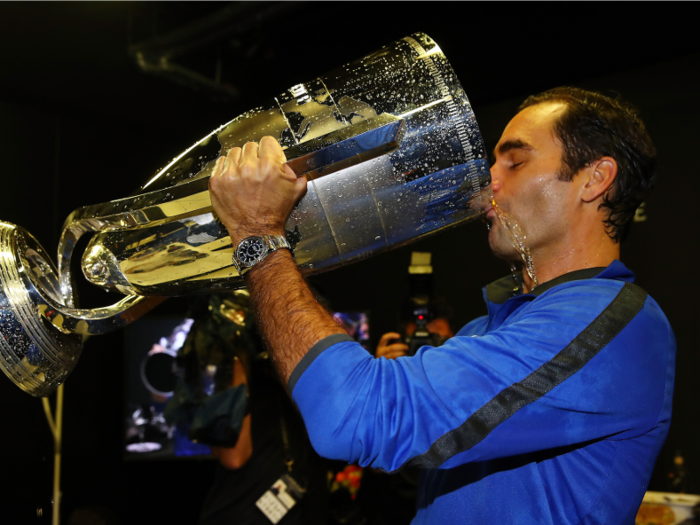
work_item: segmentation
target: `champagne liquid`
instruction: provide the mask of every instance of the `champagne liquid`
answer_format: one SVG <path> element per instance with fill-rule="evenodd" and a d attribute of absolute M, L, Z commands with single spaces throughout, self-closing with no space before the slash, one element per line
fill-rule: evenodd
<path fill-rule="evenodd" d="M 498 219 L 508 233 L 513 246 L 520 255 L 523 261 L 526 270 L 529 276 L 532 280 L 534 284 L 533 288 L 539 285 L 537 278 L 533 261 L 530 251 L 525 242 L 528 238 L 518 223 L 511 217 L 509 217 L 492 199 L 491 203 Z"/>

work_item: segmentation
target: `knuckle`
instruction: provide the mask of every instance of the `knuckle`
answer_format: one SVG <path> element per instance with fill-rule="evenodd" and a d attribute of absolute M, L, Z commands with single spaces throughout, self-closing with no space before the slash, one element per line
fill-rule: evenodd
<path fill-rule="evenodd" d="M 274 160 L 269 158 L 270 157 L 265 157 L 260 159 L 260 166 L 262 170 L 267 171 L 271 171 L 277 168 L 277 164 Z"/>
<path fill-rule="evenodd" d="M 256 166 L 253 162 L 249 161 L 244 161 L 239 167 L 239 171 L 241 176 L 245 178 L 249 178 L 255 176 L 256 172 Z"/>

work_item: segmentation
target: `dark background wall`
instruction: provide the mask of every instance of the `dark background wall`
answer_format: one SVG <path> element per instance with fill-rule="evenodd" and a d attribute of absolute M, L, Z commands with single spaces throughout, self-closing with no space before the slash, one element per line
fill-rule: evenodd
<path fill-rule="evenodd" d="M 281 91 L 416 31 L 426 32 L 440 44 L 468 93 L 488 147 L 492 148 L 520 102 L 529 94 L 564 84 L 618 93 L 639 107 L 659 150 L 659 184 L 645 206 L 646 221 L 638 222 L 623 247 L 623 261 L 638 273 L 638 281 L 662 305 L 674 327 L 679 345 L 674 421 L 650 488 L 664 491 L 674 453 L 682 451 L 689 470 L 689 492 L 700 493 L 699 355 L 694 298 L 700 290 L 696 267 L 698 172 L 696 158 L 698 146 L 700 48 L 689 8 L 681 4 L 551 4 L 393 3 L 389 4 L 265 3 L 257 4 L 197 3 L 4 3 L 0 9 L 0 218 L 29 229 L 50 252 L 55 249 L 62 221 L 75 207 L 124 197 L 163 164 L 217 126 Z M 64 454 L 62 480 L 64 521 L 76 507 L 99 504 L 112 508 L 122 523 L 193 523 L 212 477 L 212 461 L 122 462 L 123 333 L 88 339 L 79 364 L 65 386 Z M 432 251 L 436 291 L 454 307 L 457 326 L 484 312 L 480 288 L 508 270 L 489 253 L 485 226 L 478 222 L 313 279 L 337 310 L 370 310 L 373 340 L 394 327 L 398 308 L 406 292 L 406 272 L 412 250 Z M 39 400 L 26 395 L 2 375 L 0 381 L 0 522 L 4 523 L 49 523 L 53 466 L 52 440 Z M 183 63 L 213 77 L 219 56 L 221 83 L 238 90 L 238 98 L 229 98 L 141 73 L 128 51 L 130 45 L 167 35 L 205 17 L 226 15 L 230 25 L 226 38 L 182 57 Z M 80 294 L 84 305 L 93 306 L 115 300 L 101 291 L 87 288 Z M 187 300 L 174 298 L 148 315 L 183 314 Z"/>

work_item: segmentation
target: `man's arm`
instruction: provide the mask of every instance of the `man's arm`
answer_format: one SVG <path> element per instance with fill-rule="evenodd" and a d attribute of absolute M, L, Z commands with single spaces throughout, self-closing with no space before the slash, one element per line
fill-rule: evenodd
<path fill-rule="evenodd" d="M 649 306 L 636 316 L 637 297 L 630 303 L 619 281 L 601 280 L 593 284 L 579 282 L 547 292 L 499 330 L 456 336 L 438 348 L 423 347 L 413 357 L 394 360 L 372 358 L 355 342 L 336 343 L 315 357 L 295 383 L 291 394 L 302 415 L 314 448 L 323 456 L 393 471 L 407 464 L 424 468 L 450 468 L 473 461 L 480 461 L 581 444 L 600 439 L 627 439 L 651 432 L 670 412 L 667 376 L 673 372 L 673 341 L 667 322 Z"/>
<path fill-rule="evenodd" d="M 246 278 L 253 305 L 259 319 L 258 323 L 268 347 L 272 350 L 273 361 L 285 385 L 295 367 L 313 345 L 325 337 L 335 334 L 345 334 L 344 330 L 334 321 L 332 317 L 316 300 L 306 284 L 290 254 L 286 249 L 274 253 L 258 267 L 253 269 Z"/>
<path fill-rule="evenodd" d="M 306 178 L 298 178 L 285 163 L 286 159 L 277 141 L 270 137 L 264 137 L 259 144 L 248 143 L 242 148 L 234 148 L 218 161 L 210 181 L 210 192 L 214 210 L 229 232 L 234 246 L 249 236 L 268 234 L 284 235 L 284 225 L 294 205 L 306 192 Z M 288 250 L 279 250 L 271 254 L 248 273 L 245 278 L 258 319 L 258 327 L 270 350 L 278 372 L 285 384 L 297 364 L 313 345 L 327 336 L 345 333 L 312 295 Z"/>

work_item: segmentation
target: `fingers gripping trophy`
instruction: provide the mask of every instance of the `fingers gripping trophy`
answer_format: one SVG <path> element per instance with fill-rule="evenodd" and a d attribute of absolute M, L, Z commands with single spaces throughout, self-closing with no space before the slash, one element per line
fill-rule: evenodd
<path fill-rule="evenodd" d="M 35 397 L 47 396 L 63 383 L 77 362 L 85 335 L 101 335 L 125 326 L 168 297 L 241 288 L 246 265 L 233 256 L 234 247 L 225 226 L 213 215 L 208 179 L 235 156 L 253 153 L 246 148 L 256 148 L 256 155 L 284 155 L 284 174 L 300 199 L 285 224 L 285 234 L 244 250 L 251 258 L 276 247 L 289 245 L 301 270 L 308 275 L 360 260 L 478 217 L 490 198 L 490 179 L 483 142 L 467 96 L 439 46 L 426 35 L 418 33 L 394 42 L 367 56 L 291 89 L 226 123 L 190 147 L 128 197 L 77 209 L 66 218 L 59 243 L 56 263 L 30 233 L 19 226 L 0 221 L 0 367 L 15 384 Z M 115 305 L 92 309 L 76 309 L 69 268 L 74 246 L 84 233 L 94 234 L 80 260 L 84 278 L 95 285 L 124 295 Z"/>

